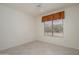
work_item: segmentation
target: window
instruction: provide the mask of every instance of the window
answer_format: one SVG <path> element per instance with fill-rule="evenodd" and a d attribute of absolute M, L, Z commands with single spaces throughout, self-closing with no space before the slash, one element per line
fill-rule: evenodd
<path fill-rule="evenodd" d="M 53 30 L 52 28 L 53 32 L 53 36 L 56 36 L 63 37 L 63 20 L 53 20 Z"/>
<path fill-rule="evenodd" d="M 52 36 L 63 37 L 63 20 L 55 20 L 51 21 L 48 21 L 44 22 L 44 33 L 45 35 Z"/>
<path fill-rule="evenodd" d="M 64 11 L 63 11 L 56 13 L 45 16 L 42 17 L 42 22 L 44 22 L 44 31 L 45 35 L 55 36 L 62 37 L 63 37 L 63 23 L 64 15 Z"/>
<path fill-rule="evenodd" d="M 52 30 L 53 32 L 52 27 L 52 21 L 48 21 L 44 23 L 44 31 L 45 35 L 49 35 L 52 36 Z"/>

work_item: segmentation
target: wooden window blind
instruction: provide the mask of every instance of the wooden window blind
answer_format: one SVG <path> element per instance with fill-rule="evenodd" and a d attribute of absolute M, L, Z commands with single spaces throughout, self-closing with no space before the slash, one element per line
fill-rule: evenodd
<path fill-rule="evenodd" d="M 45 16 L 42 17 L 42 22 L 54 20 L 57 20 L 64 19 L 64 11 L 62 11 L 60 12 L 49 15 Z"/>

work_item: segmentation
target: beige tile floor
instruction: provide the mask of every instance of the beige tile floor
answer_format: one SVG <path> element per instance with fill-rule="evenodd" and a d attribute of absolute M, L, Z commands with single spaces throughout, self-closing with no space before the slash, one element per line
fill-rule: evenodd
<path fill-rule="evenodd" d="M 54 44 L 50 44 L 45 42 L 38 41 L 34 41 L 34 42 L 27 43 L 16 47 L 10 48 L 6 50 L 0 52 L 0 55 L 78 55 L 79 54 L 79 50 L 74 49 L 60 46 Z"/>

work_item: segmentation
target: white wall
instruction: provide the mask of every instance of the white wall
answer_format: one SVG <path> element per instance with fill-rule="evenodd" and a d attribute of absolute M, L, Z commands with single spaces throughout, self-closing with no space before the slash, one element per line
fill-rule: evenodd
<path fill-rule="evenodd" d="M 17 45 L 23 44 L 27 42 L 29 42 L 35 40 L 35 34 L 36 28 L 35 30 L 35 25 L 36 21 L 35 23 L 35 18 L 28 14 L 25 14 L 21 12 L 7 7 L 3 6 L 0 5 L 0 50 L 6 49 L 12 47 L 13 47 Z"/>
<path fill-rule="evenodd" d="M 79 4 L 78 6 L 74 6 L 62 9 L 58 10 L 57 10 L 53 12 L 47 13 L 49 14 L 54 13 L 58 11 L 64 10 L 65 12 L 65 16 L 64 23 L 63 28 L 64 26 L 64 38 L 54 37 L 48 36 L 44 36 L 44 25 L 41 21 L 41 16 L 37 18 L 39 20 L 37 21 L 38 23 L 37 22 L 38 26 L 37 25 L 38 29 L 38 32 L 37 30 L 38 34 L 38 39 L 39 37 L 38 41 L 39 40 L 47 42 L 52 43 L 59 45 L 66 46 L 64 47 L 69 47 L 77 49 L 79 49 Z M 44 15 L 46 15 L 45 13 Z"/>

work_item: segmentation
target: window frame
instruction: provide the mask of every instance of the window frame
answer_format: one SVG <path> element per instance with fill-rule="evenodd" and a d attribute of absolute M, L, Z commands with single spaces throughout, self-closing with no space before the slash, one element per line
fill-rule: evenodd
<path fill-rule="evenodd" d="M 51 20 L 52 24 L 52 35 L 46 35 L 45 32 L 45 21 L 44 24 L 44 35 L 47 36 L 58 37 L 59 37 L 63 38 L 64 36 L 64 26 L 63 28 L 64 24 L 64 20 L 62 19 L 61 18 L 62 22 L 62 28 L 63 26 L 62 36 L 58 36 L 53 34 L 53 20 Z M 48 22 L 48 21 L 47 20 L 47 22 Z"/>

